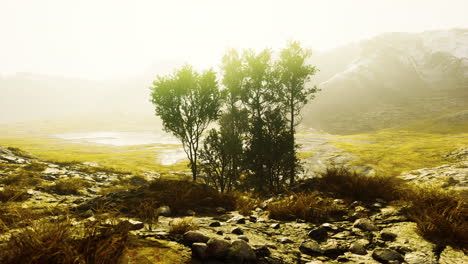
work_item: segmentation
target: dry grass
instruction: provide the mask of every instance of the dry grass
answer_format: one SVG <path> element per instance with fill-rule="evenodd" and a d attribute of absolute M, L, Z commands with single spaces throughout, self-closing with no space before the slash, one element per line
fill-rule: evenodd
<path fill-rule="evenodd" d="M 77 230 L 66 217 L 65 220 L 57 223 L 51 223 L 48 221 L 38 221 L 20 232 L 14 233 L 8 243 L 1 248 L 0 253 L 0 262 L 6 264 L 14 264 L 18 263 L 31 264 L 38 264 L 42 263 L 55 264 L 109 264 L 117 263 L 123 252 L 128 238 L 129 226 L 123 222 L 111 225 L 96 221 L 84 226 L 84 231 Z"/>
<path fill-rule="evenodd" d="M 147 189 L 148 191 L 147 196 L 151 197 L 154 201 L 158 201 L 160 205 L 167 205 L 175 212 L 184 212 L 188 210 L 193 210 L 200 207 L 206 207 L 211 208 L 222 207 L 229 210 L 234 209 L 236 201 L 235 196 L 231 194 L 224 194 L 206 185 L 194 183 L 190 181 L 164 180 L 156 180 L 151 182 Z"/>
<path fill-rule="evenodd" d="M 186 217 L 184 218 L 175 220 L 170 223 L 169 232 L 169 233 L 174 234 L 184 234 L 185 232 L 198 229 L 199 227 L 194 221 L 194 217 Z"/>
<path fill-rule="evenodd" d="M 271 218 L 281 220 L 293 220 L 297 218 L 310 222 L 319 223 L 326 221 L 330 221 L 339 219 L 346 213 L 346 209 L 342 206 L 334 203 L 333 199 L 327 198 L 322 198 L 313 193 L 300 193 L 298 194 L 293 194 L 292 197 L 284 198 L 279 201 L 275 202 L 269 204 L 267 209 Z"/>
<path fill-rule="evenodd" d="M 20 203 L 14 202 L 4 202 L 0 204 L 0 233 L 6 232 L 11 229 L 23 227 L 29 225 L 31 222 L 44 216 L 42 212 L 35 211 L 28 207 L 22 207 Z"/>
<path fill-rule="evenodd" d="M 382 198 L 388 201 L 396 200 L 406 205 L 403 211 L 408 217 L 417 223 L 418 229 L 421 235 L 439 245 L 450 245 L 457 248 L 462 248 L 466 249 L 468 244 L 468 207 L 466 201 L 466 195 L 452 191 L 448 191 L 436 186 L 417 186 L 407 183 L 397 177 L 369 176 L 361 175 L 350 171 L 344 168 L 334 168 L 326 170 L 319 182 L 319 187 L 323 190 L 354 200 L 372 201 L 376 198 Z M 287 210 L 288 204 L 283 205 Z"/>
<path fill-rule="evenodd" d="M 76 177 L 72 177 L 74 178 L 69 178 L 61 179 L 57 180 L 54 185 L 49 186 L 49 191 L 62 195 L 70 195 L 79 194 L 81 189 L 85 188 L 90 187 L 92 186 L 90 182 L 84 179 L 83 179 Z"/>
<path fill-rule="evenodd" d="M 258 200 L 253 198 L 246 195 L 238 194 L 234 194 L 235 196 L 235 206 L 239 213 L 245 216 L 248 216 L 252 214 L 252 210 L 253 210 L 259 205 L 259 201 Z"/>
<path fill-rule="evenodd" d="M 136 211 L 138 216 L 143 222 L 147 224 L 149 230 L 151 231 L 153 227 L 158 221 L 159 214 L 156 209 L 156 202 L 154 201 L 149 200 L 147 201 L 141 201 L 139 206 Z"/>
<path fill-rule="evenodd" d="M 8 147 L 7 149 L 11 151 L 14 154 L 21 157 L 28 158 L 34 158 L 34 156 L 28 152 L 24 151 L 19 148 L 13 147 Z"/>
<path fill-rule="evenodd" d="M 29 186 L 35 186 L 39 185 L 42 181 L 39 174 L 37 172 L 33 171 L 23 170 L 19 170 L 5 176 L 0 179 L 0 183 L 7 185 L 24 186 L 24 187 Z"/>
<path fill-rule="evenodd" d="M 401 195 L 408 204 L 404 210 L 405 214 L 411 219 L 417 223 L 419 231 L 424 237 L 440 245 L 450 245 L 456 248 L 467 248 L 468 244 L 468 209 L 466 201 L 461 195 L 455 192 L 443 190 L 432 186 L 414 187 Z"/>
<path fill-rule="evenodd" d="M 40 172 L 45 170 L 47 167 L 47 165 L 43 163 L 33 162 L 29 164 L 28 164 L 23 167 L 24 170 Z"/>
<path fill-rule="evenodd" d="M 354 200 L 369 201 L 375 201 L 376 198 L 380 198 L 391 201 L 399 198 L 400 189 L 403 185 L 403 180 L 393 176 L 382 176 L 378 175 L 372 176 L 368 176 L 356 173 L 342 167 L 328 167 L 319 180 L 319 190 L 331 192 L 341 197 Z"/>
<path fill-rule="evenodd" d="M 14 186 L 6 186 L 1 189 L 0 190 L 0 201 L 2 202 L 15 201 L 23 201 L 28 200 L 30 196 L 25 189 L 20 187 Z"/>

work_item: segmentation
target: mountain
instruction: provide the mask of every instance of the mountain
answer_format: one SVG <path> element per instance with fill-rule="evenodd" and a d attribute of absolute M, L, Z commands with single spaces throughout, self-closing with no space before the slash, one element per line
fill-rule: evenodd
<path fill-rule="evenodd" d="M 333 133 L 360 133 L 385 128 L 407 126 L 416 121 L 432 119 L 443 119 L 446 115 L 450 121 L 466 123 L 466 118 L 459 118 L 465 115 L 468 108 L 468 29 L 450 29 L 452 30 L 431 31 L 420 33 L 388 33 L 352 44 L 324 53 L 318 53 L 311 62 L 321 70 L 313 80 L 321 90 L 313 101 L 303 110 L 304 125 Z"/>

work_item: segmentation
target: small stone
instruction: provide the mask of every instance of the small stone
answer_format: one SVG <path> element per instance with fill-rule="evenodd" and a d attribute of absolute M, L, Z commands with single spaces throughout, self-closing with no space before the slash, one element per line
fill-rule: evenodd
<path fill-rule="evenodd" d="M 283 244 L 286 244 L 293 243 L 293 241 L 287 237 L 282 237 L 278 239 L 279 242 Z"/>
<path fill-rule="evenodd" d="M 254 250 L 256 254 L 257 257 L 264 257 L 272 255 L 269 249 L 266 245 L 261 244 L 259 245 L 254 245 Z"/>
<path fill-rule="evenodd" d="M 352 243 L 349 248 L 349 251 L 355 254 L 362 255 L 366 255 L 367 253 L 367 251 L 365 247 L 369 244 L 369 241 L 367 240 L 361 239 Z"/>
<path fill-rule="evenodd" d="M 236 227 L 232 229 L 231 232 L 232 233 L 238 235 L 242 235 L 243 233 L 243 231 L 238 227 Z"/>
<path fill-rule="evenodd" d="M 193 243 L 192 246 L 192 252 L 193 256 L 203 260 L 206 259 L 207 255 L 206 256 L 206 251 L 208 247 L 206 243 Z"/>
<path fill-rule="evenodd" d="M 353 226 L 365 231 L 377 231 L 378 229 L 370 220 L 365 218 L 361 218 L 361 219 L 356 220 L 353 225 Z"/>
<path fill-rule="evenodd" d="M 326 228 L 322 227 L 321 227 L 314 229 L 308 233 L 308 236 L 313 239 L 320 242 L 325 241 L 326 241 L 328 237 L 328 233 Z"/>
<path fill-rule="evenodd" d="M 160 217 L 161 216 L 170 216 L 171 214 L 171 210 L 169 206 L 162 206 L 157 209 L 157 212 Z"/>
<path fill-rule="evenodd" d="M 250 216 L 249 219 L 249 221 L 253 223 L 257 222 L 257 217 L 255 216 Z"/>
<path fill-rule="evenodd" d="M 88 218 L 94 216 L 94 214 L 92 210 L 90 209 L 88 209 L 84 214 L 83 212 L 83 217 Z"/>
<path fill-rule="evenodd" d="M 380 238 L 385 241 L 394 241 L 396 239 L 397 235 L 397 234 L 390 232 L 386 231 L 382 231 L 380 234 Z"/>
<path fill-rule="evenodd" d="M 215 233 L 218 235 L 224 235 L 224 232 L 220 230 Z"/>
<path fill-rule="evenodd" d="M 345 253 L 347 248 L 342 245 L 342 244 L 335 240 L 329 242 L 321 248 L 323 252 L 324 255 L 331 258 L 335 258 L 340 255 L 344 253 Z"/>
<path fill-rule="evenodd" d="M 221 223 L 217 221 L 213 222 L 208 225 L 211 227 L 217 227 L 221 226 Z"/>
<path fill-rule="evenodd" d="M 280 228 L 280 224 L 279 223 L 275 223 L 269 226 L 274 229 L 279 229 Z"/>
<path fill-rule="evenodd" d="M 300 245 L 299 249 L 302 253 L 313 256 L 317 256 L 322 254 L 322 250 L 320 248 L 319 244 L 315 241 L 305 241 Z"/>
<path fill-rule="evenodd" d="M 217 207 L 215 210 L 216 213 L 219 214 L 225 214 L 227 210 L 225 208 L 221 207 Z"/>
<path fill-rule="evenodd" d="M 373 251 L 372 256 L 374 259 L 382 263 L 392 263 L 397 262 L 395 263 L 400 263 L 404 261 L 403 257 L 401 254 L 394 250 L 388 249 L 377 249 Z"/>
<path fill-rule="evenodd" d="M 249 241 L 248 237 L 244 235 L 240 235 L 239 237 L 238 235 L 238 239 L 248 242 L 249 242 Z"/>

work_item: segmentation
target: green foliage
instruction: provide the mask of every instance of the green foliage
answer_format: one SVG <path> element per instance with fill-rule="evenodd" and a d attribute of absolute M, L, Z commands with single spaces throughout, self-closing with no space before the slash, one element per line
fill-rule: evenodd
<path fill-rule="evenodd" d="M 193 179 L 196 180 L 199 145 L 199 141 L 202 134 L 210 123 L 218 118 L 221 99 L 215 73 L 212 69 L 201 74 L 195 71 L 189 66 L 184 66 L 172 75 L 166 76 L 159 76 L 151 88 L 152 102 L 155 106 L 156 113 L 162 120 L 165 130 L 172 133 L 181 141 L 190 163 L 190 167 L 192 171 Z"/>

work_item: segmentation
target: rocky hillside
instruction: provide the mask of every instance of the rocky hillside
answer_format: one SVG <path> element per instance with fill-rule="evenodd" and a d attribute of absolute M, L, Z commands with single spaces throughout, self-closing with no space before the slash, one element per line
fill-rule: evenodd
<path fill-rule="evenodd" d="M 453 29 L 441 31 L 432 31 L 420 33 L 388 33 L 325 53 L 318 54 L 312 62 L 322 71 L 313 80 L 322 90 L 307 107 L 304 114 L 304 120 L 307 125 L 335 133 L 352 133 L 406 125 L 414 121 L 454 115 L 468 107 L 468 29 Z M 450 121 L 456 125 L 460 123 L 458 119 Z M 461 124 L 467 124 L 465 119 Z"/>
<path fill-rule="evenodd" d="M 407 263 L 411 264 L 442 263 L 464 263 L 468 261 L 466 254 L 449 246 L 445 246 L 427 241 L 421 237 L 415 223 L 404 214 L 400 207 L 381 198 L 365 201 L 351 201 L 334 197 L 324 193 L 313 193 L 310 210 L 327 210 L 334 207 L 332 215 L 314 219 L 291 215 L 280 221 L 271 216 L 274 205 L 292 202 L 301 198 L 290 193 L 248 203 L 247 210 L 238 201 L 233 203 L 227 196 L 216 193 L 206 186 L 199 184 L 159 180 L 150 182 L 158 175 L 135 176 L 99 167 L 95 164 L 45 162 L 15 148 L 0 148 L 0 212 L 0 247 L 11 247 L 12 240 L 17 242 L 28 226 L 41 219 L 57 225 L 65 214 L 75 228 L 86 225 L 107 216 L 109 223 L 122 222 L 130 231 L 119 263 L 212 263 L 301 263 L 305 264 L 332 263 Z M 307 182 L 297 184 L 296 190 L 306 190 Z M 27 218 L 18 216 L 19 209 L 28 211 Z M 10 256 L 0 253 L 0 258 L 7 262 Z M 464 159 L 466 153 L 452 153 Z M 148 201 L 152 201 L 150 207 L 146 207 Z"/>

